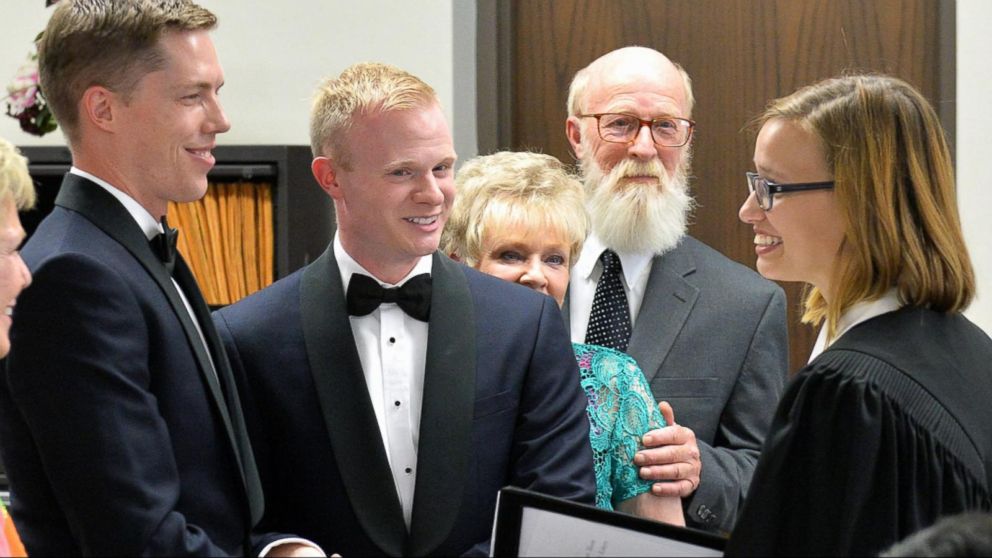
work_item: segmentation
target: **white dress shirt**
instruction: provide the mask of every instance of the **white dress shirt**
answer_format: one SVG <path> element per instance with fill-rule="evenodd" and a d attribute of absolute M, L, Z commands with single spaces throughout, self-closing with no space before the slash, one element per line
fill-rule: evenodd
<path fill-rule="evenodd" d="M 584 343 L 597 283 L 602 273 L 602 265 L 599 259 L 606 246 L 593 232 L 586 240 L 578 259 L 572 269 L 569 287 L 569 318 L 572 342 Z M 622 267 L 621 277 L 629 306 L 632 330 L 636 321 L 650 275 L 651 265 L 654 254 L 650 252 L 626 253 L 617 251 Z"/>
<path fill-rule="evenodd" d="M 408 530 L 411 524 L 413 499 L 417 470 L 417 458 L 428 335 L 428 324 L 410 317 L 396 303 L 384 303 L 367 316 L 350 316 L 350 321 L 369 394 L 371 399 Z M 407 276 L 394 285 L 381 282 L 348 255 L 336 233 L 333 245 L 345 293 L 348 288 L 352 274 L 359 273 L 373 278 L 385 287 L 398 287 L 412 277 L 432 271 L 432 255 L 422 257 Z"/>
<path fill-rule="evenodd" d="M 821 328 L 808 361 L 811 362 L 846 332 L 858 324 L 883 314 L 897 310 L 903 306 L 898 297 L 898 289 L 892 288 L 877 300 L 858 302 L 844 311 L 839 320 L 837 332 L 833 340 L 827 343 L 827 328 L 825 323 Z"/>

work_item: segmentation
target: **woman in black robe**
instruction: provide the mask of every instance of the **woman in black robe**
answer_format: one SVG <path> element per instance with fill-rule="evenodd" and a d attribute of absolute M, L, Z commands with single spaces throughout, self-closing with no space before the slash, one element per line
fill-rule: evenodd
<path fill-rule="evenodd" d="M 777 410 L 742 512 L 728 545 L 727 555 L 873 555 L 943 516 L 970 510 L 992 510 L 992 339 L 961 314 L 974 296 L 975 279 L 959 222 L 950 155 L 937 116 L 927 101 L 907 83 L 886 76 L 864 75 L 826 80 L 773 102 L 757 122 L 760 126 L 754 157 L 757 173 L 748 173 L 749 194 L 739 217 L 754 228 L 758 271 L 770 279 L 808 283 L 803 322 L 823 325 L 808 365 L 796 374 Z"/>

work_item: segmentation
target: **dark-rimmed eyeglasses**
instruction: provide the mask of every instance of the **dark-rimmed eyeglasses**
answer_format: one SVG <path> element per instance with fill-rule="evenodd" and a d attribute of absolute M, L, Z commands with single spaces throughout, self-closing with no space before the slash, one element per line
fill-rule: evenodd
<path fill-rule="evenodd" d="M 785 184 L 778 184 L 771 182 L 754 172 L 746 172 L 746 174 L 749 192 L 754 193 L 759 207 L 765 211 L 771 210 L 773 203 L 773 197 L 775 194 L 826 189 L 832 189 L 835 185 L 834 181 Z"/>
<path fill-rule="evenodd" d="M 666 147 L 680 147 L 685 145 L 689 142 L 695 125 L 694 121 L 676 117 L 662 117 L 646 120 L 633 115 L 618 113 L 599 113 L 595 114 L 579 114 L 580 118 L 592 117 L 597 119 L 597 127 L 600 138 L 607 142 L 629 144 L 634 142 L 641 128 L 645 126 L 649 127 L 653 141 L 656 145 Z"/>

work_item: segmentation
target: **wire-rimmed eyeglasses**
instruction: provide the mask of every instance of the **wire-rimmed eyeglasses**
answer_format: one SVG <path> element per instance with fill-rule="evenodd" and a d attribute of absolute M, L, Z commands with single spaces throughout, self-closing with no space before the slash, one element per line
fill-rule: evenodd
<path fill-rule="evenodd" d="M 770 181 L 753 172 L 746 172 L 748 187 L 749 191 L 755 194 L 758 205 L 762 210 L 767 211 L 771 210 L 773 203 L 773 197 L 775 194 L 823 189 L 832 189 L 835 185 L 834 181 L 785 184 L 777 184 Z"/>
<path fill-rule="evenodd" d="M 597 119 L 597 128 L 600 136 L 605 142 L 631 144 L 635 140 L 641 128 L 645 126 L 649 127 L 653 141 L 656 145 L 666 147 L 680 147 L 686 145 L 691 138 L 695 122 L 687 119 L 675 117 L 658 117 L 650 120 L 642 119 L 634 115 L 619 113 L 598 113 L 596 114 L 579 114 L 580 118 L 592 117 Z"/>

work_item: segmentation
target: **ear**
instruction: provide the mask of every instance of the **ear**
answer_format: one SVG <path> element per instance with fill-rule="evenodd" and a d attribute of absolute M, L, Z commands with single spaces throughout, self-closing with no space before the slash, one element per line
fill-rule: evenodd
<path fill-rule="evenodd" d="M 320 186 L 334 201 L 343 200 L 343 193 L 338 182 L 338 174 L 337 167 L 340 165 L 335 165 L 332 159 L 328 157 L 320 156 L 313 159 L 311 166 L 312 173 L 317 182 Z"/>
<path fill-rule="evenodd" d="M 585 154 L 583 153 L 581 138 L 582 131 L 581 120 L 575 116 L 569 116 L 566 121 L 565 126 L 566 136 L 572 149 L 572 151 L 576 159 L 582 159 Z"/>
<path fill-rule="evenodd" d="M 104 131 L 113 132 L 115 124 L 115 118 L 120 101 L 116 94 L 102 86 L 94 85 L 85 90 L 79 103 L 80 119 Z"/>

